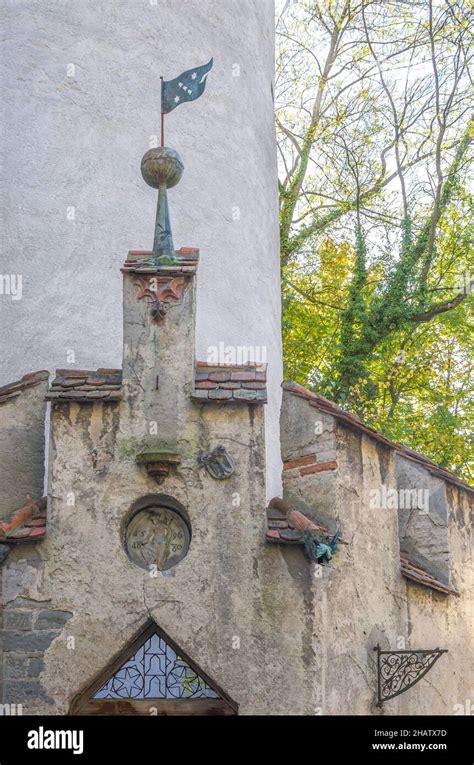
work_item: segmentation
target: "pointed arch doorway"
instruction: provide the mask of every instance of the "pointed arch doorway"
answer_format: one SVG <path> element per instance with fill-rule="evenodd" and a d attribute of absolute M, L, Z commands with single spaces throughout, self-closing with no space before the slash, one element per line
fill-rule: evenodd
<path fill-rule="evenodd" d="M 238 706 L 153 620 L 149 620 L 135 636 L 87 686 L 75 696 L 70 707 L 71 715 L 238 715 Z"/>

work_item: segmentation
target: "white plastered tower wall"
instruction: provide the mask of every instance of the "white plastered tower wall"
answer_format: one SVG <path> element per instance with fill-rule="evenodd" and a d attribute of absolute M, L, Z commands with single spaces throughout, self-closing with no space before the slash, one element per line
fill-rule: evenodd
<path fill-rule="evenodd" d="M 0 385 L 33 369 L 65 367 L 74 353 L 72 368 L 120 367 L 122 343 L 120 264 L 127 249 L 148 249 L 152 243 L 156 194 L 142 182 L 139 166 L 141 156 L 159 136 L 160 75 L 169 78 L 215 57 L 205 95 L 197 103 L 183 105 L 166 118 L 166 143 L 178 150 L 186 167 L 180 185 L 169 193 L 175 245 L 200 247 L 201 261 L 198 283 L 197 358 L 205 360 L 211 347 L 225 346 L 266 348 L 269 370 L 269 403 L 266 409 L 267 486 L 270 497 L 280 492 L 279 426 L 281 349 L 276 149 L 273 118 L 274 0 L 143 0 L 115 0 L 100 4 L 82 0 L 72 4 L 49 0 L 24 0 L 6 7 L 3 87 L 3 171 L 5 220 L 1 272 L 22 275 L 22 299 L 1 295 L 2 326 L 8 327 L 0 372 Z"/>

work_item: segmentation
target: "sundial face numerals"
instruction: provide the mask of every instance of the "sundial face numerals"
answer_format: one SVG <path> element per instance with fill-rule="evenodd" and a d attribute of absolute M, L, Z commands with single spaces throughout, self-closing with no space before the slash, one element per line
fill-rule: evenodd
<path fill-rule="evenodd" d="M 149 570 L 151 566 L 163 571 L 171 568 L 184 558 L 188 552 L 190 541 L 190 532 L 187 524 L 180 514 L 166 507 L 153 506 L 137 512 L 131 519 L 127 526 L 125 533 L 125 549 L 132 562 L 144 569 Z"/>

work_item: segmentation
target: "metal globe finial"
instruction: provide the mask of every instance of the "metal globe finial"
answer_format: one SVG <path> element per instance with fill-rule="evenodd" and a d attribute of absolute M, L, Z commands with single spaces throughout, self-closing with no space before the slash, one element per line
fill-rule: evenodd
<path fill-rule="evenodd" d="M 156 147 L 146 152 L 141 161 L 141 172 L 146 183 L 152 187 L 159 190 L 152 257 L 155 266 L 177 263 L 172 235 L 167 195 L 167 189 L 177 185 L 181 178 L 184 168 L 178 153 L 174 149 L 167 147 Z"/>
<path fill-rule="evenodd" d="M 171 148 L 165 147 L 160 147 L 151 149 L 144 154 L 141 163 L 141 169 L 142 175 L 146 183 L 154 188 L 159 189 L 162 184 L 165 184 L 167 188 L 171 188 L 179 183 L 184 169 L 183 164 L 177 151 Z"/>

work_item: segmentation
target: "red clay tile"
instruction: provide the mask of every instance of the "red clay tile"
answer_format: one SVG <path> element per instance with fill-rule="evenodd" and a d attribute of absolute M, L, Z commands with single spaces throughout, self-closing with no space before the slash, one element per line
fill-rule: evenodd
<path fill-rule="evenodd" d="M 44 536 L 46 532 L 46 525 L 41 526 L 43 527 L 38 527 L 31 529 L 29 536 L 31 538 L 38 538 Z"/>
<path fill-rule="evenodd" d="M 228 400 L 232 398 L 233 392 L 230 390 L 217 389 L 209 391 L 209 399 L 218 400 Z"/>
<path fill-rule="evenodd" d="M 45 517 L 43 516 L 41 517 L 33 518 L 27 521 L 24 525 L 29 528 L 34 527 L 40 527 L 45 525 Z"/>
<path fill-rule="evenodd" d="M 275 539 L 279 540 L 280 538 L 280 532 L 277 530 L 267 530 L 266 535 L 267 537 L 271 539 Z"/>
<path fill-rule="evenodd" d="M 42 370 L 25 374 L 20 380 L 14 381 L 5 385 L 0 387 L 0 397 L 5 397 L 5 400 L 10 394 L 15 392 L 20 393 L 25 389 L 34 386 L 49 378 L 49 373 L 45 370 Z"/>
<path fill-rule="evenodd" d="M 240 382 L 249 381 L 255 381 L 256 377 L 256 372 L 242 371 L 235 371 L 231 373 L 231 377 L 232 381 L 242 381 Z"/>
<path fill-rule="evenodd" d="M 266 384 L 261 382 L 251 381 L 253 382 L 242 382 L 242 385 L 241 383 L 243 389 L 262 390 L 266 390 Z"/>
<path fill-rule="evenodd" d="M 201 381 L 195 382 L 195 388 L 198 389 L 215 389 L 218 387 L 217 383 L 206 380 Z"/>
<path fill-rule="evenodd" d="M 195 381 L 192 397 L 201 401 L 212 400 L 232 403 L 249 404 L 265 404 L 267 400 L 265 365 L 240 365 L 224 364 L 218 365 L 207 362 L 196 362 Z M 209 391 L 208 397 L 204 391 Z M 208 383 L 215 383 L 212 387 Z M 259 375 L 257 383 L 257 374 Z"/>
<path fill-rule="evenodd" d="M 208 373 L 208 379 L 216 382 L 225 382 L 230 381 L 231 377 L 231 371 L 213 371 Z"/>
<path fill-rule="evenodd" d="M 46 509 L 46 498 L 38 500 L 26 499 L 24 506 L 14 511 L 0 523 L 0 538 L 7 537 L 13 532 L 20 527 L 37 512 Z"/>

